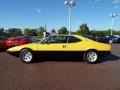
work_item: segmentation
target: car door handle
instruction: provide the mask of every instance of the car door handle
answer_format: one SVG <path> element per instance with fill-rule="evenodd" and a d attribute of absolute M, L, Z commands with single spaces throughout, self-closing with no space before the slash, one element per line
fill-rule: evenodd
<path fill-rule="evenodd" d="M 63 45 L 63 48 L 66 48 L 66 45 Z"/>

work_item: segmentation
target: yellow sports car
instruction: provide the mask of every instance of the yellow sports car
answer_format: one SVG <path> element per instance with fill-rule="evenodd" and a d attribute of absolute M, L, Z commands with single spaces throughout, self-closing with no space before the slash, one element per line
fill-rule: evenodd
<path fill-rule="evenodd" d="M 30 63 L 34 61 L 34 59 L 36 56 L 40 56 L 42 54 L 46 54 L 46 57 L 50 55 L 51 54 L 59 54 L 59 56 L 63 54 L 71 55 L 73 54 L 82 55 L 83 59 L 86 63 L 92 63 L 90 64 L 98 62 L 99 58 L 103 56 L 107 56 L 105 55 L 110 54 L 111 48 L 111 46 L 106 44 L 100 43 L 89 39 L 79 35 L 53 35 L 42 39 L 41 41 L 34 43 L 18 46 L 13 47 L 7 50 L 7 52 L 11 53 L 15 53 L 19 54 L 20 57 L 22 61 L 26 63 Z M 47 52 L 47 54 L 45 53 L 43 52 Z"/>

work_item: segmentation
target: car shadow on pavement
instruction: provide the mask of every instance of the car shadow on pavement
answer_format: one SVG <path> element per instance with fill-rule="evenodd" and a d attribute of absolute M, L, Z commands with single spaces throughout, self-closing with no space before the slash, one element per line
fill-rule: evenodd
<path fill-rule="evenodd" d="M 6 52 L 7 49 L 6 48 L 4 49 L 0 49 L 0 52 Z"/>
<path fill-rule="evenodd" d="M 81 56 L 71 56 L 73 55 L 69 56 L 64 55 L 58 56 L 54 55 L 56 56 L 52 56 L 48 55 L 50 56 L 47 56 L 43 57 L 45 56 L 35 58 L 35 62 L 34 63 L 46 62 L 47 61 L 61 62 L 83 62 L 83 57 Z M 98 63 L 100 63 L 108 61 L 116 61 L 120 60 L 120 57 L 112 54 L 110 55 L 107 56 L 107 57 L 100 59 Z"/>
<path fill-rule="evenodd" d="M 52 56 L 54 55 L 51 56 L 51 55 L 47 56 L 43 56 L 35 58 L 35 62 L 34 63 L 46 62 L 47 61 L 61 62 L 82 62 L 83 61 L 82 56 L 74 56 L 76 57 L 72 56 L 60 55 L 59 56 L 57 55 Z"/>
<path fill-rule="evenodd" d="M 120 56 L 119 56 L 112 54 L 110 55 L 109 55 L 106 57 L 100 60 L 100 63 L 108 61 L 116 61 L 120 60 Z"/>

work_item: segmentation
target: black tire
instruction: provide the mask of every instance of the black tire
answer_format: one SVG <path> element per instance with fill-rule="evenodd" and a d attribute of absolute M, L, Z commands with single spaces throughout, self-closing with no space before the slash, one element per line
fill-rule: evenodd
<path fill-rule="evenodd" d="M 22 61 L 23 62 L 28 64 L 33 62 L 34 58 L 33 52 L 31 50 L 27 49 L 23 49 L 22 51 L 21 49 L 20 56 L 20 57 Z"/>
<path fill-rule="evenodd" d="M 84 62 L 88 63 L 89 64 L 94 64 L 98 62 L 98 56 L 99 58 L 97 51 L 96 51 L 90 50 L 92 51 L 86 51 L 88 52 L 84 53 L 83 58 Z"/>

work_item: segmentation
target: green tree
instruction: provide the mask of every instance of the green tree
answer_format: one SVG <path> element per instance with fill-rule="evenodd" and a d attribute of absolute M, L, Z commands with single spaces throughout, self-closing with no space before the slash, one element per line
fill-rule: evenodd
<path fill-rule="evenodd" d="M 42 37 L 43 36 L 43 32 L 47 32 L 46 31 L 44 27 L 40 27 L 37 31 L 37 36 L 41 36 Z"/>
<path fill-rule="evenodd" d="M 8 33 L 10 37 L 12 37 L 21 36 L 22 34 L 22 30 L 17 28 L 10 28 L 12 29 L 8 29 Z"/>
<path fill-rule="evenodd" d="M 71 31 L 71 34 L 76 34 L 76 32 Z"/>
<path fill-rule="evenodd" d="M 24 30 L 24 35 L 27 36 L 36 36 L 36 29 L 33 29 L 27 28 L 25 29 Z"/>
<path fill-rule="evenodd" d="M 58 34 L 68 34 L 68 31 L 66 27 L 63 27 L 58 30 Z"/>
<path fill-rule="evenodd" d="M 75 33 L 79 34 L 84 35 L 90 34 L 89 27 L 88 28 L 87 24 L 84 24 L 80 25 L 79 30 Z"/>
<path fill-rule="evenodd" d="M 120 35 L 120 31 L 118 31 L 117 34 Z"/>
<path fill-rule="evenodd" d="M 0 28 L 0 34 L 3 33 L 4 33 L 4 28 Z"/>
<path fill-rule="evenodd" d="M 0 28 L 0 37 L 2 37 L 4 33 L 4 28 Z"/>
<path fill-rule="evenodd" d="M 91 35 L 95 35 L 94 34 L 100 37 L 100 36 L 104 36 L 107 35 L 106 31 L 98 30 L 100 31 L 93 31 Z"/>
<path fill-rule="evenodd" d="M 6 40 L 7 39 L 9 35 L 8 36 L 7 30 L 3 29 L 5 28 L 0 28 L 0 38 L 3 38 L 1 39 Z"/>
<path fill-rule="evenodd" d="M 51 30 L 51 34 L 56 34 L 56 32 L 54 28 Z"/>

